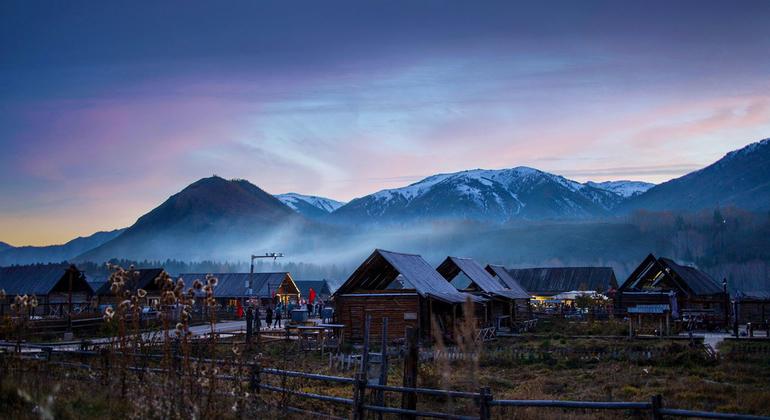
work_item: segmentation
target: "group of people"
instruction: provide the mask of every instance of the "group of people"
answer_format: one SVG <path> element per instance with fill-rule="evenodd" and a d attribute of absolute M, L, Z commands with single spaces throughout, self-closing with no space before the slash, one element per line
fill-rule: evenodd
<path fill-rule="evenodd" d="M 274 306 L 270 305 L 261 307 L 257 306 L 250 309 L 252 312 L 252 317 L 255 328 L 262 328 L 262 307 L 264 311 L 265 328 L 283 328 L 284 315 L 291 313 L 291 310 L 299 307 L 307 310 L 310 317 L 320 316 L 324 305 L 318 301 L 313 303 L 299 304 L 290 303 L 287 305 L 279 303 Z M 245 312 L 238 315 L 241 316 L 245 315 Z"/>

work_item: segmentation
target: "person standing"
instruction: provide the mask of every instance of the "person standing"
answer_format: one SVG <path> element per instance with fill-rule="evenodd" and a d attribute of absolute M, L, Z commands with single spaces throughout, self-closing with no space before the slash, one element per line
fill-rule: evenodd
<path fill-rule="evenodd" d="M 275 323 L 274 327 L 276 326 L 279 328 L 283 327 L 282 326 L 282 311 L 279 309 L 277 309 L 275 315 Z"/>
<path fill-rule="evenodd" d="M 266 328 L 271 328 L 271 324 L 273 320 L 273 310 L 272 306 L 268 306 L 266 310 Z"/>

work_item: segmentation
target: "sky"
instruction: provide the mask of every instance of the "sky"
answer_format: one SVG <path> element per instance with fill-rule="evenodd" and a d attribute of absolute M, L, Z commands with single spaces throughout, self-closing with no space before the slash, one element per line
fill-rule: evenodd
<path fill-rule="evenodd" d="M 96 2 L 23 0 L 0 2 L 0 239 L 13 245 L 62 243 L 75 237 L 126 226 L 195 180 L 215 174 L 227 178 L 245 178 L 271 193 L 296 192 L 347 200 L 386 188 L 399 187 L 439 172 L 530 166 L 580 181 L 630 179 L 660 183 L 709 164 L 730 151 L 770 135 L 770 1 L 607 1 L 360 1 Z"/>

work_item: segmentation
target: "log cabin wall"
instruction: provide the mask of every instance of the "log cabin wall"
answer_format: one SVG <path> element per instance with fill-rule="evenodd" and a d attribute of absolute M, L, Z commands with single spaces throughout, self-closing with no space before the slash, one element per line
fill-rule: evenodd
<path fill-rule="evenodd" d="M 738 304 L 738 312 L 739 316 L 738 319 L 740 323 L 745 323 L 749 322 L 756 323 L 763 323 L 770 319 L 770 300 L 741 300 Z"/>
<path fill-rule="evenodd" d="M 345 325 L 345 339 L 354 342 L 363 342 L 365 320 L 367 314 L 371 315 L 370 343 L 377 343 L 381 340 L 382 318 L 388 317 L 388 342 L 404 337 L 407 326 L 420 327 L 421 313 L 419 303 L 420 299 L 418 293 L 355 293 L 339 295 L 335 299 L 337 322 Z"/>

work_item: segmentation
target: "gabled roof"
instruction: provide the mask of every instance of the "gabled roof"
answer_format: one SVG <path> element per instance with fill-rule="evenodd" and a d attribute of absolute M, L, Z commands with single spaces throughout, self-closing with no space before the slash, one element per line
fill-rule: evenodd
<path fill-rule="evenodd" d="M 450 303 L 463 303 L 469 298 L 477 302 L 484 302 L 483 298 L 458 291 L 419 255 L 399 253 L 377 249 L 355 270 L 348 279 L 334 294 L 350 293 L 357 290 L 385 290 L 399 275 L 403 276 L 403 280 L 419 294 L 424 297 L 428 297 Z"/>
<path fill-rule="evenodd" d="M 620 290 L 630 290 L 643 289 L 638 285 L 648 282 L 652 282 L 652 286 L 658 288 L 667 281 L 670 285 L 675 287 L 683 293 L 698 295 L 715 295 L 723 292 L 723 287 L 707 274 L 694 267 L 681 265 L 668 258 L 657 258 L 653 255 L 649 254 L 622 285 Z"/>
<path fill-rule="evenodd" d="M 527 291 L 515 280 L 511 276 L 503 266 L 499 265 L 494 265 L 488 264 L 485 269 L 489 273 L 497 280 L 501 282 L 505 287 L 517 294 L 517 299 L 527 299 L 531 297 Z"/>
<path fill-rule="evenodd" d="M 660 257 L 659 261 L 677 274 L 688 286 L 696 295 L 705 295 L 718 294 L 723 292 L 723 287 L 706 273 L 694 267 L 680 265 L 668 258 Z"/>
<path fill-rule="evenodd" d="M 461 273 L 465 274 L 472 283 L 476 285 L 480 290 L 489 294 L 509 299 L 528 299 L 530 296 L 525 293 L 522 295 L 516 291 L 510 290 L 502 283 L 493 277 L 473 259 L 448 256 L 436 270 L 440 274 L 450 283 L 455 277 Z"/>
<path fill-rule="evenodd" d="M 590 290 L 605 294 L 609 289 L 618 287 L 614 271 L 611 267 L 541 267 L 539 268 L 507 269 L 509 275 L 529 293 L 533 295 L 546 295 L 578 290 Z"/>
<path fill-rule="evenodd" d="M 74 265 L 60 264 L 37 264 L 35 265 L 13 266 L 0 268 L 0 289 L 5 290 L 7 296 L 26 295 L 34 294 L 40 296 L 46 295 L 58 289 L 59 291 L 68 290 L 68 274 L 73 272 L 73 291 L 85 291 L 92 293 L 93 289 L 86 281 L 84 276 Z"/>
<path fill-rule="evenodd" d="M 274 272 L 272 273 L 253 273 L 253 278 L 250 273 L 184 273 L 179 276 L 184 279 L 186 284 L 190 285 L 196 279 L 205 281 L 206 276 L 210 274 L 217 278 L 217 285 L 214 289 L 214 297 L 218 298 L 237 297 L 248 297 L 271 298 L 287 278 L 293 287 L 297 287 L 288 272 Z M 252 293 L 248 294 L 248 283 L 251 278 L 252 284 Z"/>
<path fill-rule="evenodd" d="M 310 289 L 313 289 L 318 295 L 325 294 L 329 295 L 332 293 L 327 281 L 325 280 L 299 280 L 295 282 L 299 290 L 302 297 L 305 298 L 309 297 Z"/>

